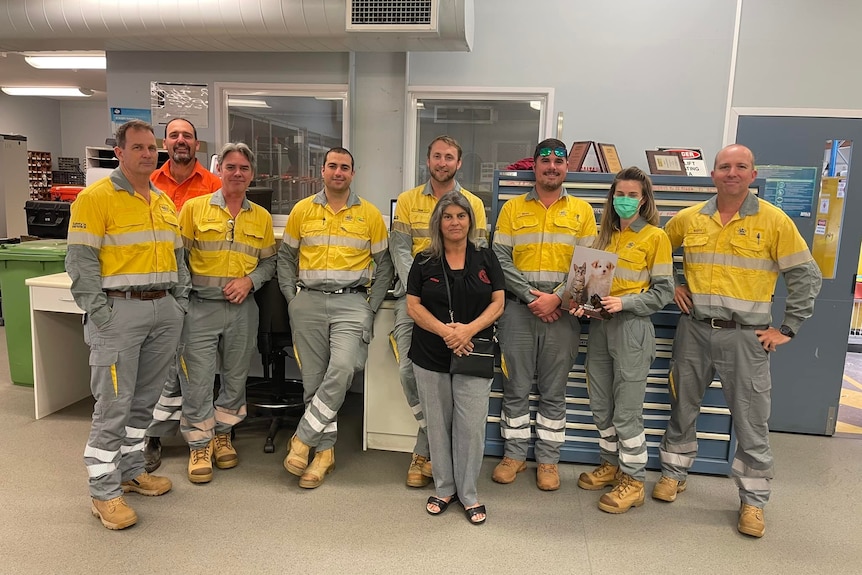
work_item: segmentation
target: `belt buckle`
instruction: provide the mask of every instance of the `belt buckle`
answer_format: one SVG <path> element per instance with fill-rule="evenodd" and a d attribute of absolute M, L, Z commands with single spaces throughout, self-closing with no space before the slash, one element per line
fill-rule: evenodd
<path fill-rule="evenodd" d="M 722 329 L 722 327 L 718 325 L 715 324 L 716 318 L 710 318 L 710 323 L 709 321 L 710 326 L 714 329 Z"/>

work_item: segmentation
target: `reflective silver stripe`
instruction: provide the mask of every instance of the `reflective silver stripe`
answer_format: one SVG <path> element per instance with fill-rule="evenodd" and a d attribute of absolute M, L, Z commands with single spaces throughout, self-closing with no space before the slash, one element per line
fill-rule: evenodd
<path fill-rule="evenodd" d="M 180 420 L 182 416 L 182 411 L 180 410 L 171 412 L 155 408 L 153 414 L 154 420 L 161 421 Z"/>
<path fill-rule="evenodd" d="M 84 452 L 84 457 L 93 458 L 103 462 L 112 462 L 119 453 L 119 451 L 109 451 L 97 448 L 87 445 Z"/>
<path fill-rule="evenodd" d="M 337 411 L 332 409 L 325 405 L 319 397 L 315 396 L 312 400 L 311 405 L 315 407 L 327 420 L 331 420 L 335 418 L 337 414 Z"/>
<path fill-rule="evenodd" d="M 778 266 L 776 262 L 771 259 L 746 257 L 738 256 L 731 254 L 711 252 L 697 252 L 687 251 L 685 255 L 685 260 L 687 264 L 708 264 L 771 272 L 778 272 Z"/>
<path fill-rule="evenodd" d="M 421 419 L 417 419 L 417 422 L 422 429 L 427 429 L 427 424 L 425 419 L 423 418 L 419 418 Z"/>
<path fill-rule="evenodd" d="M 620 438 L 619 441 L 622 445 L 624 447 L 628 449 L 633 449 L 642 446 L 645 442 L 645 433 L 642 432 L 641 434 L 633 438 L 628 439 L 624 439 Z"/>
<path fill-rule="evenodd" d="M 616 435 L 616 431 L 615 426 L 611 426 L 605 429 L 599 429 L 600 436 L 604 438 L 611 437 Z"/>
<path fill-rule="evenodd" d="M 597 236 L 595 235 L 590 235 L 588 236 L 582 236 L 577 239 L 577 245 L 588 247 L 592 247 L 593 243 Z"/>
<path fill-rule="evenodd" d="M 521 271 L 522 275 L 529 281 L 532 283 L 541 282 L 546 282 L 559 283 L 565 280 L 568 272 L 546 271 Z"/>
<path fill-rule="evenodd" d="M 416 405 L 411 406 L 414 416 L 418 416 L 419 415 L 423 412 L 421 404 L 417 403 Z"/>
<path fill-rule="evenodd" d="M 320 421 L 319 418 L 312 413 L 311 410 L 307 410 L 303 418 L 309 426 L 317 432 L 323 432 L 326 426 L 326 424 Z"/>
<path fill-rule="evenodd" d="M 667 264 L 655 264 L 650 272 L 652 277 L 666 276 L 670 277 L 673 276 L 673 266 L 672 262 Z"/>
<path fill-rule="evenodd" d="M 501 427 L 501 436 L 505 439 L 530 439 L 531 436 L 530 427 L 516 428 Z"/>
<path fill-rule="evenodd" d="M 620 451 L 619 456 L 620 460 L 624 462 L 638 464 L 645 464 L 648 460 L 648 452 L 645 450 L 637 454 L 631 454 L 628 452 Z"/>
<path fill-rule="evenodd" d="M 512 236 L 509 234 L 502 233 L 497 231 L 494 236 L 494 243 L 502 246 L 513 247 L 513 243 Z"/>
<path fill-rule="evenodd" d="M 131 232 L 116 234 L 105 234 L 102 245 L 122 246 L 153 242 L 154 238 L 156 242 L 169 242 L 174 244 L 178 236 L 175 230 L 162 229 L 148 230 L 150 229 L 136 232 Z"/>
<path fill-rule="evenodd" d="M 158 403 L 164 406 L 176 406 L 178 407 L 182 405 L 182 396 L 171 397 L 162 395 L 159 400 Z"/>
<path fill-rule="evenodd" d="M 537 413 L 536 421 L 537 425 L 540 425 L 546 428 L 553 430 L 559 430 L 565 428 L 565 420 L 564 418 L 556 420 L 547 418 L 540 413 Z"/>
<path fill-rule="evenodd" d="M 102 242 L 102 236 L 98 236 L 90 233 L 74 231 L 69 230 L 68 234 L 67 245 L 84 245 L 99 249 L 101 248 Z"/>
<path fill-rule="evenodd" d="M 133 452 L 138 451 L 142 451 L 144 448 L 144 443 L 143 441 L 136 444 L 129 446 L 123 445 L 120 449 L 120 453 L 124 455 Z"/>
<path fill-rule="evenodd" d="M 334 421 L 324 427 L 323 432 L 324 433 L 333 433 L 337 431 L 337 423 L 338 422 Z"/>
<path fill-rule="evenodd" d="M 114 276 L 103 276 L 102 281 L 102 288 L 114 290 L 127 291 L 131 287 L 138 289 L 148 288 L 156 290 L 159 289 L 168 289 L 172 286 L 177 283 L 178 276 L 176 271 L 168 272 L 157 272 L 145 274 L 122 274 Z M 154 287 L 156 286 L 165 286 L 163 287 Z"/>
<path fill-rule="evenodd" d="M 228 252 L 240 253 L 254 258 L 258 258 L 259 252 L 259 248 L 254 246 L 237 241 L 232 242 L 224 241 L 208 241 L 206 242 L 198 241 L 193 242 L 193 248 L 198 251 L 207 253 Z"/>
<path fill-rule="evenodd" d="M 757 314 L 769 316 L 771 308 L 771 301 L 756 302 L 714 294 L 703 294 L 693 293 L 692 298 L 695 307 L 700 309 L 705 313 L 705 307 L 709 306 L 719 308 L 724 308 L 744 314 Z"/>
<path fill-rule="evenodd" d="M 127 438 L 131 438 L 140 439 L 144 437 L 146 429 L 144 428 L 135 428 L 127 426 L 125 428 L 125 433 Z"/>
<path fill-rule="evenodd" d="M 360 270 L 336 270 L 318 269 L 300 270 L 299 275 L 300 279 L 317 280 L 342 280 L 346 282 L 353 280 L 361 279 L 368 271 L 367 267 Z M 349 283 L 343 287 L 351 287 Z M 316 286 L 308 286 L 311 287 L 318 287 Z"/>
<path fill-rule="evenodd" d="M 300 245 L 301 240 L 296 238 L 286 233 L 283 236 L 283 242 L 287 244 L 290 248 L 298 249 Z"/>
<path fill-rule="evenodd" d="M 600 447 L 610 452 L 617 452 L 617 442 L 612 442 L 607 440 L 601 437 L 598 442 Z"/>
<path fill-rule="evenodd" d="M 501 421 L 511 428 L 528 427 L 530 422 L 530 415 L 528 414 L 512 418 L 508 417 L 505 413 L 501 417 Z"/>
<path fill-rule="evenodd" d="M 660 462 L 688 469 L 694 464 L 694 458 L 675 453 L 670 453 L 660 449 Z"/>
<path fill-rule="evenodd" d="M 545 429 L 541 427 L 536 427 L 536 434 L 538 438 L 547 441 L 553 442 L 557 442 L 561 443 L 565 441 L 565 431 L 552 431 Z"/>
<path fill-rule="evenodd" d="M 378 242 L 371 243 L 371 250 L 372 254 L 376 254 L 384 251 L 388 249 L 388 239 L 384 239 Z"/>
<path fill-rule="evenodd" d="M 748 477 L 764 477 L 768 478 L 772 475 L 772 470 L 761 470 L 752 468 L 736 457 L 732 463 L 732 470 L 740 475 Z"/>
<path fill-rule="evenodd" d="M 808 250 L 804 250 L 792 254 L 781 257 L 778 260 L 778 266 L 780 270 L 786 270 L 791 268 L 808 262 L 812 260 L 812 256 Z"/>
<path fill-rule="evenodd" d="M 247 413 L 246 406 L 244 405 L 237 410 L 228 410 L 223 407 L 217 406 L 215 408 L 215 421 L 218 422 L 233 426 L 243 421 Z"/>
<path fill-rule="evenodd" d="M 645 269 L 638 271 L 628 269 L 618 265 L 615 274 L 615 278 L 626 281 L 637 282 L 647 282 L 650 278 L 650 272 Z"/>
<path fill-rule="evenodd" d="M 736 479 L 740 487 L 744 490 L 750 492 L 757 492 L 770 491 L 770 479 L 763 477 L 741 477 L 737 476 Z"/>
<path fill-rule="evenodd" d="M 102 463 L 100 464 L 86 465 L 89 478 L 96 478 L 112 472 L 117 469 L 117 465 L 114 463 Z"/>

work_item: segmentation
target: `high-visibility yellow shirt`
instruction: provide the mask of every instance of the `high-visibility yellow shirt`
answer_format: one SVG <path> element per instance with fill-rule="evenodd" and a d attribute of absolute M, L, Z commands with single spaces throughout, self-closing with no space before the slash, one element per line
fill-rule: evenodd
<path fill-rule="evenodd" d="M 72 205 L 68 237 L 68 246 L 83 245 L 98 250 L 102 288 L 113 290 L 149 290 L 170 289 L 177 281 L 177 263 L 174 250 L 182 247 L 177 216 L 173 204 L 167 196 L 151 186 L 149 203 L 135 191 L 118 167 L 109 177 L 102 179 L 81 191 Z"/>
<path fill-rule="evenodd" d="M 629 311 L 637 315 L 649 315 L 661 309 L 673 299 L 673 275 L 672 252 L 669 239 L 664 231 L 639 217 L 624 230 L 615 230 L 605 251 L 616 253 L 618 257 L 610 295 L 622 298 L 623 311 Z"/>
<path fill-rule="evenodd" d="M 569 194 L 563 189 L 559 198 L 548 209 L 541 203 L 535 188 L 528 193 L 509 200 L 503 206 L 497 220 L 493 243 L 493 247 L 506 276 L 507 290 L 526 302 L 530 302 L 536 298 L 528 292 L 533 288 L 562 297 L 575 244 L 590 247 L 597 234 L 597 229 L 594 211 L 588 203 Z"/>
<path fill-rule="evenodd" d="M 438 201 L 433 192 L 430 182 L 402 192 L 398 197 L 389 240 L 389 247 L 399 280 L 394 290 L 394 294 L 397 298 L 406 293 L 406 280 L 416 255 L 430 246 L 431 238 L 429 227 L 431 215 Z M 487 221 L 484 205 L 481 199 L 462 187 L 456 181 L 454 190 L 461 192 L 467 199 L 474 213 L 475 225 L 475 236 L 471 239 L 478 247 L 488 246 Z"/>
<path fill-rule="evenodd" d="M 664 226 L 673 248 L 683 247 L 685 280 L 692 293 L 694 319 L 712 318 L 735 321 L 744 325 L 768 325 L 771 321 L 772 298 L 779 272 L 785 273 L 788 295 L 787 315 L 792 315 L 795 319 L 786 321 L 795 332 L 803 319 L 810 316 L 820 285 L 820 273 L 805 242 L 793 222 L 784 212 L 753 194 L 749 194 L 736 215 L 725 225 L 721 223 L 716 197 L 682 210 Z M 784 272 L 801 267 L 804 273 L 797 279 Z"/>
<path fill-rule="evenodd" d="M 151 175 L 150 179 L 157 188 L 167 194 L 174 203 L 179 214 L 185 202 L 189 199 L 218 191 L 222 184 L 220 178 L 206 169 L 196 159 L 194 169 L 191 175 L 181 183 L 176 182 L 170 172 L 171 159 Z"/>
<path fill-rule="evenodd" d="M 188 254 L 193 290 L 203 299 L 223 299 L 222 289 L 232 279 L 250 276 L 255 290 L 272 277 L 275 267 L 275 241 L 271 215 L 263 208 L 244 198 L 240 213 L 233 218 L 228 210 L 222 190 L 188 200 L 180 214 L 180 224 L 183 241 Z M 268 272 L 268 277 L 256 277 L 255 273 L 262 261 L 272 259 L 271 264 L 260 272 Z"/>

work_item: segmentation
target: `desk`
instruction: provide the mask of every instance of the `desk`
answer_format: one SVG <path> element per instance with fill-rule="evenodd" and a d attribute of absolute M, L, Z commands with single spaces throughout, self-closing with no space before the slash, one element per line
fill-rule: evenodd
<path fill-rule="evenodd" d="M 34 378 L 35 418 L 39 419 L 91 395 L 90 384 L 89 349 L 83 339 L 82 321 L 83 311 L 75 303 L 70 290 L 71 280 L 66 272 L 24 280 L 30 291 L 31 320 Z"/>
<path fill-rule="evenodd" d="M 378 311 L 374 321 L 374 337 L 369 345 L 368 358 L 365 370 L 364 403 L 363 450 L 376 449 L 411 453 L 415 445 L 418 425 L 404 395 L 400 380 L 398 365 L 390 346 L 389 335 L 394 325 L 394 300 L 386 300 Z"/>

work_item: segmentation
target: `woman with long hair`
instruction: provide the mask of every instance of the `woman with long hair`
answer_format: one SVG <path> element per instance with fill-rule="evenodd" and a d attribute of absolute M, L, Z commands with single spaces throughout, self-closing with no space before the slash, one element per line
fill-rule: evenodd
<path fill-rule="evenodd" d="M 471 523 L 482 524 L 486 518 L 486 509 L 478 500 L 477 485 L 484 449 L 485 426 L 492 375 L 481 377 L 450 373 L 451 357 L 469 355 L 473 350 L 472 337 L 493 338 L 493 323 L 503 312 L 505 283 L 502 270 L 494 253 L 489 248 L 477 248 L 470 238 L 475 234 L 475 218 L 469 202 L 459 191 L 453 191 L 442 196 L 435 207 L 430 220 L 431 245 L 427 250 L 417 255 L 411 268 L 407 284 L 407 310 L 415 323 L 409 357 L 412 361 L 421 403 L 425 412 L 436 494 L 427 499 L 426 510 L 430 515 L 440 515 L 452 503 L 460 500 Z"/>
<path fill-rule="evenodd" d="M 591 319 L 587 350 L 586 369 L 591 411 L 600 435 L 601 464 L 594 471 L 582 473 L 578 481 L 579 488 L 597 490 L 614 485 L 614 489 L 601 497 L 598 505 L 601 510 L 611 513 L 623 513 L 644 503 L 644 483 L 647 452 L 643 423 L 643 403 L 648 373 L 655 355 L 655 332 L 650 316 L 672 301 L 674 291 L 671 245 L 665 232 L 657 227 L 659 219 L 649 176 L 635 166 L 617 173 L 609 191 L 601 220 L 599 234 L 592 248 L 617 254 L 618 260 L 610 294 L 601 299 L 602 307 L 613 315 L 609 319 Z M 581 317 L 583 308 L 573 307 L 569 312 Z"/>

